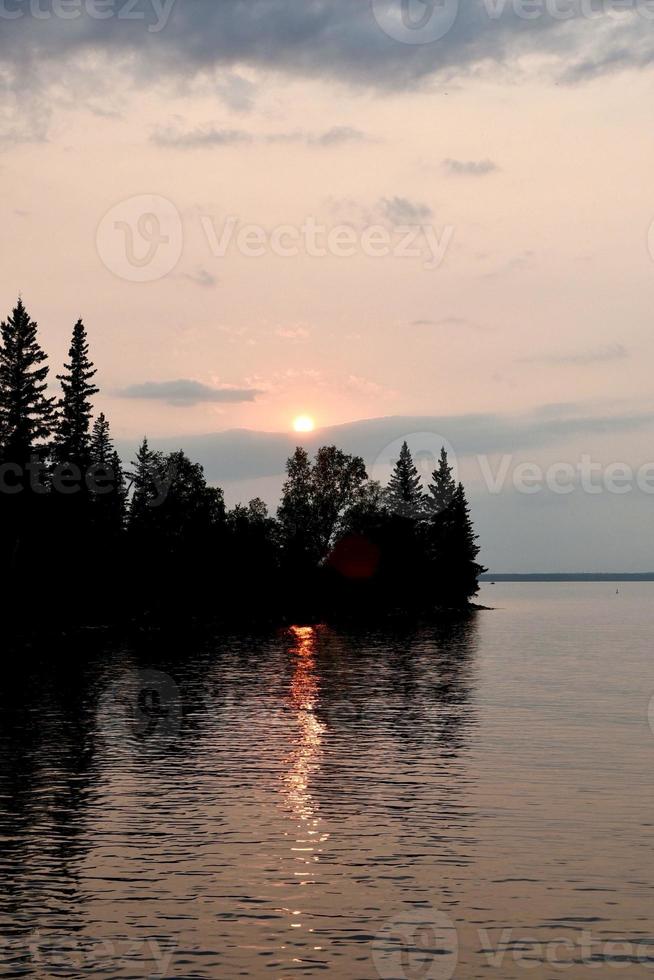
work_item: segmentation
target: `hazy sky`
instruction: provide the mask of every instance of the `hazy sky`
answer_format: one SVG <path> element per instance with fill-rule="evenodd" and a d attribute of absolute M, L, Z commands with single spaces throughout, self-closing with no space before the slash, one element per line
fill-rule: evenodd
<path fill-rule="evenodd" d="M 86 321 L 103 391 L 99 400 L 119 438 L 196 436 L 234 428 L 286 433 L 294 416 L 306 411 L 321 427 L 387 416 L 436 417 L 456 451 L 457 417 L 502 419 L 503 431 L 521 432 L 546 420 L 584 417 L 586 430 L 552 432 L 547 449 L 517 441 L 535 460 L 577 460 L 581 452 L 637 465 L 654 456 L 651 313 L 654 273 L 647 237 L 654 216 L 652 103 L 654 3 L 619 12 L 617 2 L 442 2 L 431 7 L 420 0 L 138 0 L 0 0 L 0 165 L 4 186 L 1 302 L 8 311 L 20 289 L 57 370 L 77 316 Z"/>

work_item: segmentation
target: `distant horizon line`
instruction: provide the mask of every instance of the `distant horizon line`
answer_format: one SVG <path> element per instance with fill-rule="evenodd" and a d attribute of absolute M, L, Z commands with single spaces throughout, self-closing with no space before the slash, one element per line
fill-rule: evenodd
<path fill-rule="evenodd" d="M 512 581 L 633 581 L 654 581 L 654 572 L 581 572 L 573 573 L 557 572 L 505 573 L 494 573 L 489 572 L 481 574 L 478 580 L 483 582 Z"/>

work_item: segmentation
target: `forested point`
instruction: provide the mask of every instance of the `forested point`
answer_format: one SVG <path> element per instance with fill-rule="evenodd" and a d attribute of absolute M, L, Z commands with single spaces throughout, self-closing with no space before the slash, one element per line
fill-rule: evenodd
<path fill-rule="evenodd" d="M 177 620 L 214 620 L 244 626 L 257 621 L 311 621 L 345 618 L 377 619 L 387 615 L 419 615 L 466 608 L 479 587 L 478 547 L 463 486 L 455 481 L 444 449 L 428 486 L 424 487 L 405 442 L 386 488 L 368 478 L 363 459 L 326 445 L 312 458 L 299 446 L 287 462 L 281 502 L 274 517 L 260 498 L 227 510 L 221 489 L 207 485 L 202 468 L 181 450 L 166 455 L 151 449 L 145 438 L 127 470 L 115 450 L 106 417 L 93 414 L 96 370 L 90 358 L 86 329 L 80 319 L 73 328 L 69 357 L 58 377 L 60 396 L 48 395 L 48 358 L 39 344 L 37 327 L 20 300 L 0 329 L 0 536 L 5 624 L 12 630 L 135 622 L 140 625 Z"/>

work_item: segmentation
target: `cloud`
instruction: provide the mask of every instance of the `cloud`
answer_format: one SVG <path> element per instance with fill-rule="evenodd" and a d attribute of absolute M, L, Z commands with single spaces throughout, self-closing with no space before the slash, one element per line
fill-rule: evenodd
<path fill-rule="evenodd" d="M 394 416 L 364 420 L 326 428 L 302 437 L 302 443 L 312 454 L 320 445 L 335 444 L 347 452 L 360 454 L 370 467 L 388 445 L 413 433 L 426 433 L 430 447 L 442 440 L 449 442 L 460 459 L 481 454 L 535 452 L 573 439 L 578 441 L 595 436 L 654 430 L 654 412 L 611 414 L 607 411 L 588 413 L 583 405 L 571 406 L 545 406 L 523 415 L 474 414 L 455 416 Z M 284 463 L 297 444 L 297 436 L 291 433 L 259 432 L 240 429 L 186 437 L 182 442 L 185 451 L 204 466 L 208 479 L 214 483 L 279 476 L 283 473 Z M 177 438 L 152 440 L 154 447 L 167 451 L 179 449 L 181 439 Z M 128 459 L 135 445 L 120 446 L 121 453 Z"/>
<path fill-rule="evenodd" d="M 535 256 L 534 250 L 525 250 L 510 258 L 495 269 L 482 274 L 480 278 L 491 279 L 511 274 L 527 271 L 533 267 Z"/>
<path fill-rule="evenodd" d="M 227 73 L 215 83 L 215 90 L 227 107 L 234 112 L 248 112 L 254 107 L 254 99 L 257 89 L 256 84 L 240 75 L 232 73 Z"/>
<path fill-rule="evenodd" d="M 187 273 L 182 276 L 184 278 L 199 286 L 207 288 L 216 286 L 218 282 L 218 278 L 203 267 L 199 267 L 195 273 Z"/>
<path fill-rule="evenodd" d="M 387 219 L 392 223 L 397 225 L 402 224 L 417 224 L 426 220 L 432 216 L 432 210 L 427 204 L 419 202 L 413 202 L 406 198 L 398 196 L 391 198 L 385 198 L 381 200 L 380 205 L 382 211 Z"/>
<path fill-rule="evenodd" d="M 309 338 L 310 332 L 307 328 L 301 327 L 295 328 L 281 328 L 277 329 L 276 334 L 279 338 L 290 340 L 303 340 Z"/>
<path fill-rule="evenodd" d="M 170 128 L 156 130 L 151 139 L 157 146 L 185 149 L 189 149 L 222 146 L 229 146 L 241 144 L 253 142 L 253 137 L 247 131 L 233 129 L 198 128 L 192 131 L 182 132 L 176 131 Z"/>
<path fill-rule="evenodd" d="M 178 379 L 173 381 L 161 382 L 146 382 L 129 386 L 117 392 L 118 396 L 124 398 L 162 401 L 174 406 L 181 407 L 191 406 L 206 402 L 237 403 L 254 401 L 261 391 L 251 388 L 234 388 L 230 387 L 214 388 L 197 381 L 186 379 Z"/>
<path fill-rule="evenodd" d="M 589 17 L 581 4 L 571 4 L 569 19 L 552 16 L 544 3 L 526 20 L 515 4 L 460 3 L 449 29 L 433 40 L 433 26 L 441 33 L 437 18 L 449 14 L 434 3 L 421 32 L 402 25 L 399 13 L 401 0 L 336 0 L 309 3 L 302 0 L 267 0 L 245 3 L 240 0 L 195 0 L 189 2 L 134 0 L 127 17 L 125 4 L 113 4 L 107 19 L 98 17 L 95 3 L 78 4 L 74 20 L 53 15 L 54 0 L 41 0 L 37 19 L 21 4 L 24 16 L 3 22 L 0 55 L 9 65 L 23 66 L 25 78 L 56 60 L 64 70 L 74 54 L 103 53 L 137 69 L 140 77 L 160 81 L 163 73 L 181 78 L 218 68 L 232 72 L 243 66 L 284 71 L 306 77 L 323 77 L 392 89 L 409 88 L 430 77 L 450 78 L 467 74 L 482 66 L 495 70 L 504 65 L 520 70 L 519 59 L 541 54 L 553 74 L 575 81 L 628 67 L 648 67 L 654 59 L 654 41 L 638 5 L 616 17 L 611 5 L 598 5 L 597 16 Z M 248 103 L 246 90 L 235 93 L 237 102 Z"/>
<path fill-rule="evenodd" d="M 521 359 L 523 363 L 535 363 L 551 365 L 569 365 L 582 366 L 625 359 L 629 356 L 629 352 L 621 343 L 612 344 L 585 351 L 551 355 L 547 354 L 541 355 L 536 355 Z"/>
<path fill-rule="evenodd" d="M 418 319 L 410 322 L 410 326 L 417 327 L 457 327 L 475 329 L 481 329 L 479 325 L 473 321 L 467 318 L 458 316 L 450 316 L 437 319 Z"/>
<path fill-rule="evenodd" d="M 332 146 L 355 142 L 365 142 L 370 139 L 363 131 L 349 126 L 335 126 L 325 132 L 313 140 L 314 143 L 321 146 Z"/>
<path fill-rule="evenodd" d="M 443 161 L 443 167 L 445 171 L 451 175 L 458 176 L 470 176 L 475 177 L 484 176 L 499 171 L 498 165 L 489 159 L 485 159 L 477 161 L 464 161 L 448 158 Z"/>
<path fill-rule="evenodd" d="M 286 144 L 297 143 L 315 147 L 333 147 L 355 142 L 366 142 L 372 140 L 362 130 L 347 126 L 337 126 L 320 133 L 313 133 L 302 130 L 255 135 L 241 129 L 224 129 L 208 123 L 191 130 L 182 131 L 169 127 L 156 129 L 150 140 L 159 146 L 180 149 L 190 149 L 219 147 L 257 143 L 273 144 L 280 143 Z"/>

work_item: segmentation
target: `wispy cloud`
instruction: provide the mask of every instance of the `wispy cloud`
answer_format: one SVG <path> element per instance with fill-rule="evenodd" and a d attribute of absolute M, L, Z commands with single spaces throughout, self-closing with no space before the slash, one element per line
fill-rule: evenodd
<path fill-rule="evenodd" d="M 280 328 L 276 330 L 276 335 L 282 339 L 291 340 L 304 340 L 309 338 L 310 332 L 307 328 L 301 327 L 288 327 L 286 328 Z"/>
<path fill-rule="evenodd" d="M 417 327 L 435 327 L 433 328 L 447 327 L 477 329 L 481 329 L 480 325 L 473 321 L 465 317 L 457 316 L 451 316 L 435 319 L 418 319 L 411 321 L 410 326 Z"/>
<path fill-rule="evenodd" d="M 253 401 L 262 391 L 252 388 L 227 387 L 215 388 L 194 380 L 186 379 L 178 379 L 164 382 L 144 382 L 128 386 L 118 391 L 118 396 L 123 398 L 161 401 L 177 407 L 186 407 L 208 402 L 236 403 Z"/>
<path fill-rule="evenodd" d="M 386 218 L 394 224 L 416 224 L 431 218 L 433 213 L 431 207 L 425 203 L 411 200 L 400 196 L 395 196 L 391 198 L 383 198 L 380 203 L 380 207 Z"/>
<path fill-rule="evenodd" d="M 629 356 L 629 352 L 623 344 L 615 343 L 584 351 L 555 354 L 540 354 L 520 359 L 522 363 L 535 363 L 547 365 L 568 365 L 581 366 L 623 360 Z"/>
<path fill-rule="evenodd" d="M 184 132 L 176 131 L 171 128 L 157 129 L 151 138 L 152 142 L 162 147 L 189 149 L 238 145 L 252 142 L 253 138 L 249 132 L 237 129 L 220 129 L 211 127 L 207 128 L 200 127 L 193 130 Z"/>
<path fill-rule="evenodd" d="M 332 146 L 355 142 L 365 142 L 370 141 L 370 137 L 361 130 L 348 126 L 335 126 L 309 141 L 321 146 Z"/>
<path fill-rule="evenodd" d="M 326 148 L 361 142 L 369 142 L 373 139 L 361 130 L 348 126 L 335 126 L 322 132 L 313 132 L 302 130 L 285 131 L 263 134 L 254 134 L 242 129 L 222 128 L 208 122 L 191 130 L 181 130 L 170 127 L 157 128 L 151 136 L 151 141 L 161 147 L 180 149 L 191 149 L 232 146 L 257 143 L 266 144 L 301 144 L 311 147 Z"/>
<path fill-rule="evenodd" d="M 216 286 L 218 282 L 218 278 L 203 267 L 199 267 L 196 272 L 183 274 L 183 277 L 198 286 L 206 288 L 210 288 Z"/>
<path fill-rule="evenodd" d="M 466 161 L 448 158 L 443 161 L 443 169 L 449 174 L 455 176 L 465 176 L 476 177 L 485 176 L 499 171 L 499 167 L 496 163 L 489 159 Z"/>

